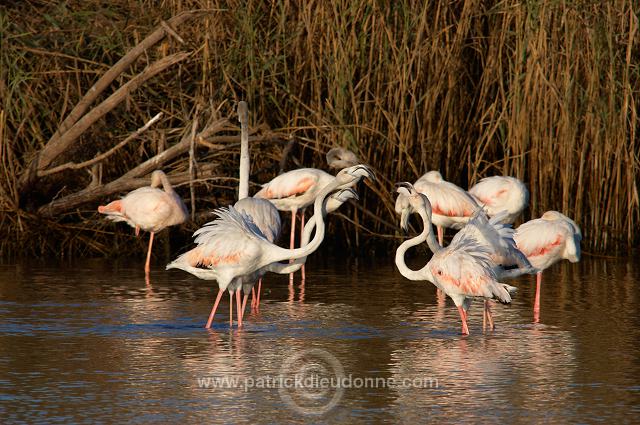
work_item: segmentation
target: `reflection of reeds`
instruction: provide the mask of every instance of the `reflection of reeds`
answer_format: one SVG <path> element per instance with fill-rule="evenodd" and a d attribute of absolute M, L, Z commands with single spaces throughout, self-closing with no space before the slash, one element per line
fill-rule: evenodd
<path fill-rule="evenodd" d="M 42 218 L 38 208 L 85 188 L 95 175 L 79 169 L 41 178 L 28 192 L 19 193 L 18 178 L 92 84 L 164 19 L 189 9 L 219 9 L 176 29 L 180 37 L 168 37 L 148 50 L 92 104 L 96 105 L 153 62 L 181 51 L 192 52 L 188 58 L 157 75 L 89 128 L 52 166 L 88 160 L 112 147 L 160 111 L 165 115 L 157 125 L 101 163 L 104 183 L 116 179 L 144 160 L 179 142 L 190 130 L 194 111 L 200 111 L 205 121 L 215 115 L 236 122 L 231 99 L 247 99 L 256 133 L 265 134 L 261 121 L 296 139 L 287 168 L 299 165 L 324 167 L 322 154 L 335 145 L 347 146 L 376 168 L 380 179 L 375 190 L 367 190 L 352 218 L 362 236 L 395 233 L 390 182 L 414 179 L 429 169 L 440 169 L 447 179 L 466 187 L 485 175 L 508 174 L 524 179 L 532 194 L 527 218 L 555 208 L 575 218 L 584 229 L 586 249 L 603 250 L 637 242 L 638 198 L 637 98 L 640 85 L 638 20 L 631 0 L 608 2 L 517 2 L 508 0 L 491 5 L 477 1 L 393 2 L 391 7 L 360 0 L 303 3 L 247 2 L 241 4 L 205 1 L 115 2 L 107 10 L 90 1 L 69 8 L 68 3 L 20 2 L 0 10 L 0 140 L 0 225 L 3 235 L 0 252 L 6 253 L 30 244 L 33 252 L 67 250 L 71 255 L 107 251 L 106 241 L 96 242 L 92 231 L 104 228 L 92 213 L 94 203 L 52 218 Z M 219 135 L 228 149 L 209 149 L 203 144 L 196 154 L 197 166 L 211 162 L 215 171 L 196 186 L 197 208 L 206 209 L 233 198 L 234 181 L 221 188 L 215 178 L 237 177 L 237 131 Z M 252 144 L 253 181 L 264 181 L 276 174 L 284 143 Z M 175 173 L 189 172 L 187 152 L 163 166 Z M 65 243 L 47 241 L 49 231 Z"/>

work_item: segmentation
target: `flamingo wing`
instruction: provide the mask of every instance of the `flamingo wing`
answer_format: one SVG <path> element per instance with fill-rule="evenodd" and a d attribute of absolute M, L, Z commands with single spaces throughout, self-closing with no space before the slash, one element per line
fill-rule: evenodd
<path fill-rule="evenodd" d="M 560 255 L 559 254 L 564 244 L 568 234 L 571 234 L 571 226 L 567 223 L 560 220 L 556 220 L 534 219 L 519 226 L 516 230 L 514 237 L 517 246 L 530 260 L 535 257 Z"/>
<path fill-rule="evenodd" d="M 264 199 L 248 197 L 240 200 L 235 203 L 234 208 L 240 212 L 245 214 L 252 218 L 252 220 L 269 242 L 273 242 L 279 237 L 281 229 L 281 220 L 277 209 L 272 203 Z"/>
<path fill-rule="evenodd" d="M 334 178 L 329 174 L 320 170 L 309 168 L 303 168 L 290 171 L 278 176 L 263 186 L 261 190 L 256 193 L 255 197 L 269 199 L 280 199 L 300 196 L 315 188 L 321 180 L 327 176 Z"/>
<path fill-rule="evenodd" d="M 433 183 L 421 178 L 413 185 L 417 191 L 426 195 L 431 203 L 433 214 L 451 217 L 471 217 L 478 208 L 477 203 L 465 191 L 453 184 L 448 182 Z"/>

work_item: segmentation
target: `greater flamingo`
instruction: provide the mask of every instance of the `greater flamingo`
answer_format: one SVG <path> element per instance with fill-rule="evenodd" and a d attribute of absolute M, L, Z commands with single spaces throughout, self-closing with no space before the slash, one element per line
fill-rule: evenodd
<path fill-rule="evenodd" d="M 167 269 L 178 268 L 188 272 L 202 279 L 217 281 L 219 289 L 217 297 L 206 325 L 206 329 L 210 327 L 223 292 L 228 289 L 231 297 L 241 286 L 239 280 L 264 268 L 270 270 L 276 268 L 280 272 L 288 267 L 296 267 L 300 264 L 285 265 L 277 263 L 286 260 L 295 260 L 309 255 L 318 248 L 324 237 L 324 202 L 328 195 L 336 190 L 349 188 L 357 183 L 363 177 L 372 177 L 372 173 L 366 166 L 359 165 L 341 170 L 318 194 L 314 202 L 314 217 L 317 227 L 315 236 L 307 246 L 296 249 L 284 249 L 268 241 L 250 218 L 231 207 L 216 209 L 218 219 L 209 223 L 194 233 L 197 247 L 183 254 L 167 265 Z M 238 311 L 238 323 L 241 327 L 242 313 Z M 239 297 L 236 301 L 240 307 Z"/>
<path fill-rule="evenodd" d="M 506 211 L 505 215 L 501 222 L 512 224 L 524 209 L 528 206 L 529 198 L 529 192 L 523 182 L 514 177 L 506 176 L 492 176 L 484 178 L 472 187 L 468 191 L 481 206 L 486 210 L 488 215 L 492 217 L 501 212 Z"/>
<path fill-rule="evenodd" d="M 167 227 L 183 223 L 188 219 L 188 211 L 183 201 L 173 189 L 165 173 L 159 170 L 152 172 L 150 187 L 142 187 L 132 191 L 120 199 L 98 208 L 99 213 L 106 214 L 108 218 L 116 222 L 123 221 L 135 228 L 136 237 L 141 229 L 150 232 L 150 236 L 145 266 L 145 273 L 148 277 L 150 270 L 150 261 L 154 236 L 158 232 Z M 161 184 L 164 189 L 158 189 Z"/>
<path fill-rule="evenodd" d="M 275 205 L 279 211 L 291 211 L 290 249 L 294 249 L 295 243 L 295 233 L 296 217 L 297 211 L 313 204 L 315 199 L 323 188 L 333 180 L 334 176 L 321 170 L 313 168 L 301 168 L 284 173 L 276 177 L 264 185 L 261 190 L 256 193 L 253 197 L 266 199 Z M 302 228 L 304 228 L 304 211 L 302 211 Z M 293 272 L 290 275 L 290 284 L 293 284 Z M 302 275 L 304 280 L 305 275 L 304 266 L 302 268 Z"/>
<path fill-rule="evenodd" d="M 336 169 L 340 169 L 358 164 L 361 162 L 357 156 L 351 151 L 345 148 L 337 147 L 333 148 L 327 152 L 326 157 L 327 162 L 330 168 Z"/>
<path fill-rule="evenodd" d="M 274 243 L 279 236 L 281 231 L 281 221 L 278 211 L 272 203 L 263 199 L 249 197 L 249 186 L 250 164 L 248 120 L 248 104 L 244 101 L 238 102 L 238 116 L 241 126 L 241 139 L 238 200 L 234 205 L 235 209 L 249 216 L 269 242 Z M 256 273 L 246 277 L 243 281 L 246 288 L 251 280 L 258 281 L 258 293 L 257 297 L 252 298 L 252 308 L 258 306 L 259 302 L 262 283 L 262 277 L 265 273 Z M 253 293 L 253 285 L 251 289 Z"/>
<path fill-rule="evenodd" d="M 433 222 L 437 227 L 439 245 L 443 245 L 444 228 L 461 228 L 479 208 L 478 204 L 475 201 L 465 190 L 452 183 L 445 181 L 439 171 L 429 171 L 417 180 L 413 185 L 417 191 L 427 196 L 432 206 Z"/>
<path fill-rule="evenodd" d="M 421 234 L 402 243 L 396 252 L 395 263 L 402 275 L 410 280 L 422 281 L 428 280 L 450 297 L 458 308 L 462 323 L 462 333 L 468 336 L 467 313 L 472 298 L 497 299 L 505 304 L 511 301 L 510 292 L 516 291 L 514 287 L 497 282 L 497 265 L 491 258 L 491 251 L 477 238 L 477 231 L 472 227 L 483 224 L 475 222 L 485 213 L 477 211 L 467 226 L 455 236 L 448 248 L 438 248 L 431 226 L 431 207 L 428 197 L 413 190 L 410 184 L 404 182 L 398 191 L 404 195 L 411 212 L 419 214 L 423 221 L 423 230 Z M 435 251 L 433 257 L 422 269 L 415 271 L 407 267 L 404 258 L 407 250 L 426 241 Z M 490 324 L 492 322 L 490 310 L 485 309 L 485 314 L 489 315 Z M 407 221 L 403 215 L 401 224 L 406 225 Z"/>
<path fill-rule="evenodd" d="M 517 228 L 514 237 L 517 246 L 526 256 L 536 270 L 536 291 L 534 303 L 534 320 L 538 323 L 540 308 L 540 291 L 542 280 L 542 272 L 549 267 L 562 259 L 566 259 L 573 263 L 578 262 L 581 254 L 580 245 L 582 237 L 581 231 L 575 222 L 560 212 L 554 211 L 547 211 L 539 218 L 524 223 Z"/>

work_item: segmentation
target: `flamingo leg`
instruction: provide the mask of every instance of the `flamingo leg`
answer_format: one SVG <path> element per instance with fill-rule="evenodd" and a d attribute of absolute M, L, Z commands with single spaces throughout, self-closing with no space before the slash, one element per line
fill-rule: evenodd
<path fill-rule="evenodd" d="M 458 310 L 461 318 L 462 324 L 462 334 L 465 335 L 469 335 L 469 332 L 467 324 L 467 315 L 462 306 L 458 306 Z"/>
<path fill-rule="evenodd" d="M 140 227 L 136 225 L 135 228 L 135 236 L 138 237 L 140 232 Z"/>
<path fill-rule="evenodd" d="M 255 288 L 252 287 L 251 294 L 252 294 L 251 307 L 252 311 L 255 307 L 256 299 L 256 295 Z"/>
<path fill-rule="evenodd" d="M 149 244 L 148 249 L 145 266 L 145 273 L 147 276 L 150 272 L 150 261 L 154 237 L 154 233 L 153 230 L 150 234 Z"/>
<path fill-rule="evenodd" d="M 301 213 L 301 224 L 300 237 L 300 241 L 302 241 L 304 232 L 305 218 L 305 213 L 304 208 Z M 305 264 L 303 264 L 301 268 L 301 278 L 304 283 L 305 280 Z"/>
<path fill-rule="evenodd" d="M 240 289 L 239 289 L 235 291 L 235 295 L 236 301 L 237 311 L 236 313 L 238 321 L 238 328 L 242 327 L 242 319 L 241 302 L 241 298 Z"/>
<path fill-rule="evenodd" d="M 259 307 L 261 296 L 261 290 L 262 278 L 260 278 L 258 282 L 257 298 L 256 305 L 256 309 L 260 308 Z"/>
<path fill-rule="evenodd" d="M 290 249 L 294 249 L 295 241 L 295 226 L 296 220 L 297 210 L 292 210 L 291 230 L 290 237 Z M 294 274 L 292 271 L 289 276 L 289 281 L 292 286 L 294 279 Z M 290 259 L 290 263 L 294 262 Z"/>
<path fill-rule="evenodd" d="M 232 291 L 229 292 L 230 300 L 230 328 L 233 324 L 233 298 L 234 292 Z"/>
<path fill-rule="evenodd" d="M 441 226 L 437 226 L 438 240 L 440 246 L 443 247 L 443 242 L 444 228 Z"/>
<path fill-rule="evenodd" d="M 539 322 L 540 314 L 540 290 L 542 282 L 542 272 L 538 272 L 536 275 L 536 290 L 534 304 L 534 322 L 537 323 Z"/>
<path fill-rule="evenodd" d="M 489 330 L 495 330 L 495 328 L 491 310 L 492 302 L 488 300 L 485 300 L 484 303 L 483 324 L 483 329 L 485 328 L 484 319 L 485 317 L 489 325 L 488 326 Z"/>
<path fill-rule="evenodd" d="M 244 294 L 243 300 L 242 302 L 241 313 L 241 317 L 244 318 L 244 314 L 246 306 L 246 303 L 248 298 L 248 294 Z"/>
<path fill-rule="evenodd" d="M 206 329 L 209 329 L 213 320 L 214 316 L 223 293 L 223 289 L 219 289 L 215 302 L 207 322 L 205 326 Z"/>

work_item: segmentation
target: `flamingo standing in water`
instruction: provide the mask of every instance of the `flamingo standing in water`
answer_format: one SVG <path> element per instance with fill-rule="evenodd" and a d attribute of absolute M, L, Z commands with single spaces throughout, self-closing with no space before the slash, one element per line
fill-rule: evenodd
<path fill-rule="evenodd" d="M 396 251 L 395 262 L 398 269 L 403 276 L 409 280 L 420 281 L 428 280 L 450 297 L 458 308 L 462 323 L 462 334 L 468 335 L 467 312 L 472 298 L 496 299 L 503 303 L 511 303 L 510 293 L 516 290 L 514 287 L 498 282 L 495 270 L 497 266 L 491 258 L 491 252 L 477 239 L 474 231 L 467 231 L 463 230 L 457 233 L 448 247 L 436 250 L 430 261 L 421 270 L 412 270 L 406 265 L 404 257 L 407 250 L 426 241 L 429 245 L 435 248 L 437 244 L 431 226 L 431 213 L 432 209 L 428 198 L 422 194 L 408 189 L 411 184 L 402 184 L 409 186 L 399 187 L 399 192 L 405 195 L 408 203 L 414 212 L 418 213 L 422 218 L 424 227 L 421 234 L 402 243 Z M 479 210 L 469 223 L 473 223 L 483 212 Z M 492 315 L 489 310 L 486 314 Z"/>
<path fill-rule="evenodd" d="M 238 102 L 238 116 L 241 126 L 241 139 L 238 200 L 234 205 L 235 209 L 248 215 L 266 238 L 269 242 L 274 243 L 280 235 L 281 229 L 281 221 L 278 211 L 273 204 L 266 200 L 252 197 L 249 197 L 249 184 L 250 166 L 249 143 L 248 118 L 248 104 L 244 101 Z M 245 288 L 249 288 L 254 293 L 253 286 L 250 282 L 258 281 L 258 296 L 252 298 L 252 308 L 256 308 L 259 304 L 263 273 L 255 273 L 243 279 Z"/>
<path fill-rule="evenodd" d="M 523 182 L 514 177 L 506 176 L 492 176 L 484 178 L 468 190 L 469 194 L 486 210 L 488 215 L 492 217 L 501 212 L 506 210 L 506 214 L 502 221 L 504 223 L 512 224 L 524 209 L 528 206 L 529 198 L 529 192 Z"/>
<path fill-rule="evenodd" d="M 98 208 L 99 213 L 106 214 L 108 218 L 116 222 L 123 221 L 135 228 L 136 237 L 141 229 L 150 232 L 150 236 L 145 266 L 145 273 L 148 277 L 150 270 L 150 261 L 154 236 L 158 232 L 167 227 L 183 223 L 188 219 L 188 211 L 183 201 L 174 190 L 164 172 L 157 170 L 152 173 L 150 187 L 142 187 L 132 191 L 120 199 Z M 164 189 L 158 189 L 161 184 Z"/>
<path fill-rule="evenodd" d="M 481 247 L 488 251 L 492 261 L 495 265 L 494 272 L 499 280 L 509 278 L 514 278 L 527 273 L 534 273 L 535 271 L 523 253 L 518 250 L 513 239 L 514 232 L 511 227 L 501 223 L 507 213 L 504 211 L 489 220 L 484 213 L 477 213 L 453 239 L 473 237 Z M 410 201 L 412 196 L 416 197 L 420 193 L 409 183 L 402 183 L 398 190 L 399 194 L 396 203 L 396 211 L 401 214 L 401 227 L 406 230 L 408 226 L 409 215 L 414 212 L 421 213 L 414 209 Z M 488 321 L 490 329 L 494 329 L 490 303 L 485 301 L 483 320 L 483 329 Z M 442 249 L 435 239 L 431 231 L 427 237 L 427 242 L 434 255 Z M 431 229 L 431 215 L 430 204 L 425 204 L 421 214 L 427 226 Z M 513 266 L 518 266 L 507 270 L 504 266 Z M 414 203 L 422 204 L 414 198 Z"/>
<path fill-rule="evenodd" d="M 562 259 L 566 259 L 573 263 L 578 262 L 581 254 L 580 245 L 582 237 L 581 230 L 574 221 L 557 211 L 547 211 L 540 218 L 528 221 L 517 228 L 514 237 L 517 246 L 526 256 L 536 270 L 536 291 L 534 303 L 534 321 L 539 322 L 540 302 L 540 289 L 542 281 L 542 272 L 549 267 Z"/>
<path fill-rule="evenodd" d="M 444 228 L 461 228 L 479 208 L 478 204 L 475 201 L 466 191 L 452 183 L 445 181 L 442 176 L 438 171 L 429 171 L 417 180 L 413 186 L 419 192 L 427 196 L 432 206 L 433 222 L 437 227 L 439 245 L 443 245 Z"/>
<path fill-rule="evenodd" d="M 297 211 L 313 204 L 316 198 L 323 188 L 333 180 L 334 176 L 324 171 L 313 168 L 301 168 L 284 173 L 276 177 L 264 185 L 261 190 L 254 195 L 255 198 L 261 198 L 266 199 L 275 205 L 279 211 L 291 211 L 290 249 L 294 249 L 295 243 L 295 228 Z M 304 229 L 304 212 L 303 210 L 301 228 Z M 302 279 L 305 280 L 305 271 L 303 265 L 302 270 Z M 290 284 L 293 284 L 293 272 L 290 275 Z"/>
<path fill-rule="evenodd" d="M 318 194 L 314 202 L 314 218 L 317 226 L 316 233 L 312 241 L 304 247 L 296 249 L 284 249 L 268 241 L 250 218 L 232 207 L 216 209 L 217 220 L 209 223 L 194 233 L 198 246 L 182 255 L 167 265 L 167 269 L 178 268 L 186 271 L 202 279 L 216 280 L 219 288 L 218 294 L 205 328 L 210 327 L 219 302 L 224 291 L 229 290 L 231 297 L 241 284 L 238 280 L 265 268 L 282 272 L 288 268 L 299 267 L 296 263 L 288 265 L 279 264 L 280 261 L 300 259 L 309 255 L 318 248 L 324 237 L 324 202 L 328 195 L 336 190 L 347 189 L 354 185 L 363 177 L 372 177 L 372 173 L 366 166 L 358 165 L 341 170 Z M 240 308 L 240 301 L 237 296 L 236 301 L 238 308 L 238 323 L 240 327 L 242 318 Z M 232 308 L 229 313 L 232 317 Z"/>

